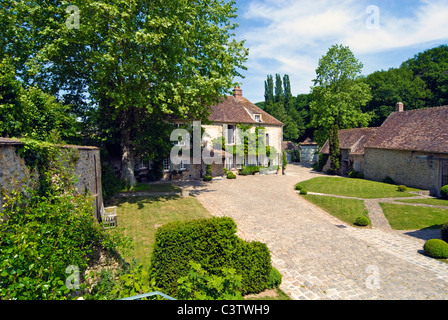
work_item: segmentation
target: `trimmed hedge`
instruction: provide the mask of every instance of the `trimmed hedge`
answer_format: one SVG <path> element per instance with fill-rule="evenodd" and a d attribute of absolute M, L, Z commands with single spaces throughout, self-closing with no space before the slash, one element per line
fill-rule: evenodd
<path fill-rule="evenodd" d="M 236 232 L 237 228 L 235 222 L 229 217 L 215 218 L 205 219 L 188 222 L 178 222 L 170 223 L 159 228 L 156 233 L 154 250 L 151 259 L 151 273 L 157 285 L 166 295 L 177 296 L 177 280 L 187 275 L 190 269 L 187 262 L 192 260 L 199 264 L 210 274 L 220 274 L 223 267 L 236 269 L 236 273 L 242 275 L 242 294 L 258 293 L 268 288 L 271 270 L 270 253 L 266 245 L 259 242 L 247 242 L 237 237 Z"/>
<path fill-rule="evenodd" d="M 446 223 L 444 223 L 441 228 L 441 239 L 446 242 L 448 242 L 448 222 Z"/>
<path fill-rule="evenodd" d="M 229 179 L 236 179 L 236 175 L 232 172 L 227 172 L 226 176 L 228 180 Z"/>
<path fill-rule="evenodd" d="M 424 245 L 424 249 L 427 254 L 431 257 L 438 259 L 444 259 L 448 258 L 448 245 L 445 241 L 438 239 L 429 239 Z"/>
<path fill-rule="evenodd" d="M 440 191 L 441 195 L 442 198 L 448 200 L 448 185 L 446 185 L 442 187 Z"/>
<path fill-rule="evenodd" d="M 360 226 L 364 226 L 362 227 L 370 225 L 371 222 L 369 218 L 365 216 L 358 216 L 360 217 L 356 218 L 355 225 Z"/>

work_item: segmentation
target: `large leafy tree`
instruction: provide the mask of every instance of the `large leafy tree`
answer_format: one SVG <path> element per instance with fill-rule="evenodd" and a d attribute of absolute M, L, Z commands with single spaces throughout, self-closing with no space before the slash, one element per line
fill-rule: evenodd
<path fill-rule="evenodd" d="M 368 75 L 365 79 L 366 83 L 371 87 L 373 99 L 362 109 L 368 112 L 374 112 L 374 116 L 369 126 L 380 126 L 390 114 L 395 110 L 396 102 L 403 102 L 405 106 L 406 110 L 417 109 L 428 107 L 432 97 L 432 92 L 427 88 L 426 84 L 419 76 L 415 76 L 411 70 L 403 68 L 392 68 L 386 71 L 378 71 Z"/>
<path fill-rule="evenodd" d="M 426 84 L 428 88 L 432 93 L 432 98 L 429 100 L 428 107 L 447 105 L 448 103 L 448 45 L 441 45 L 441 46 L 429 49 L 416 55 L 402 64 L 401 68 L 412 70 L 415 76 L 421 78 Z"/>
<path fill-rule="evenodd" d="M 342 45 L 333 45 L 326 54 L 320 59 L 316 73 L 317 77 L 314 81 L 314 86 L 312 89 L 312 101 L 310 107 L 310 114 L 311 122 L 314 127 L 318 128 L 315 133 L 315 138 L 321 146 L 329 136 L 334 145 L 339 145 L 338 130 L 362 126 L 367 126 L 371 118 L 371 114 L 363 113 L 361 109 L 371 98 L 370 88 L 366 83 L 360 80 L 363 64 L 355 58 L 353 53 L 349 48 Z M 338 170 L 337 163 L 334 164 L 337 166 L 331 169 Z"/>
<path fill-rule="evenodd" d="M 70 18 L 67 11 L 68 2 L 40 1 L 19 1 L 8 7 L 8 22 L 14 31 L 1 34 L 14 44 L 3 49 L 18 57 L 17 62 L 24 79 L 36 83 L 54 94 L 59 93 L 66 99 L 79 106 L 85 106 L 86 101 L 108 119 L 119 137 L 122 153 L 122 177 L 134 186 L 133 166 L 136 150 L 140 149 L 139 142 L 149 143 L 148 150 L 157 139 L 149 141 L 140 135 L 147 133 L 141 125 L 158 127 L 168 117 L 183 119 L 206 119 L 210 111 L 209 107 L 237 83 L 232 80 L 239 75 L 238 69 L 242 68 L 247 56 L 247 51 L 241 42 L 234 41 L 232 30 L 237 26 L 231 20 L 236 17 L 235 1 L 213 0 L 209 1 L 165 0 L 125 0 L 97 1 L 79 0 L 71 3 L 79 9 L 79 28 L 67 28 L 66 21 Z M 17 54 L 19 46 L 26 47 L 26 54 Z M 34 44 L 26 45 L 31 40 Z"/>

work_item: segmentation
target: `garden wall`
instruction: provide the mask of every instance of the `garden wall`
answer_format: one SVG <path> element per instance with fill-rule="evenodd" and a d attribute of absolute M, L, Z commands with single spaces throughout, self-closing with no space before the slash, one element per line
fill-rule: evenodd
<path fill-rule="evenodd" d="M 99 149 L 94 147 L 78 146 L 63 146 L 69 148 L 74 148 L 78 150 L 80 156 L 75 165 L 75 172 L 78 178 L 76 185 L 77 189 L 81 192 L 89 191 L 95 202 L 95 216 L 99 218 L 102 202 L 101 173 L 100 156 Z M 29 174 L 29 170 L 25 163 L 24 159 L 17 154 L 17 149 L 22 146 L 19 140 L 12 139 L 0 138 L 0 187 L 11 190 L 13 186 L 13 180 L 24 181 Z M 0 212 L 2 212 L 2 200 L 0 196 Z"/>
<path fill-rule="evenodd" d="M 366 148 L 364 164 L 364 175 L 366 179 L 381 181 L 388 176 L 393 179 L 395 183 L 425 190 L 430 190 L 431 195 L 438 195 L 439 189 L 439 160 L 429 160 L 421 158 L 424 156 L 433 156 L 436 158 L 441 155 L 406 151 L 379 149 Z"/>

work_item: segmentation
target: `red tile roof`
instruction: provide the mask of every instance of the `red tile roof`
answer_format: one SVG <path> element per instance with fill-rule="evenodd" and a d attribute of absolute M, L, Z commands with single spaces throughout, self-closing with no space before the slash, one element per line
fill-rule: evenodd
<path fill-rule="evenodd" d="M 228 96 L 223 98 L 222 102 L 217 105 L 211 106 L 212 111 L 209 117 L 209 120 L 215 122 L 231 123 L 254 124 L 265 124 L 282 126 L 284 124 L 261 109 L 245 98 L 241 97 Z M 257 122 L 252 116 L 254 114 L 260 114 L 261 116 L 262 123 Z"/>
<path fill-rule="evenodd" d="M 364 153 L 364 148 L 365 144 L 369 141 L 378 129 L 379 128 L 356 128 L 352 129 L 339 130 L 340 149 L 351 149 L 350 154 L 354 154 L 363 155 Z M 324 154 L 329 154 L 329 141 L 327 140 L 320 152 Z"/>
<path fill-rule="evenodd" d="M 372 148 L 417 151 L 435 153 L 443 153 L 448 154 L 448 106 L 442 106 L 425 109 L 421 109 L 392 113 L 378 130 L 370 141 L 366 143 L 365 148 Z"/>

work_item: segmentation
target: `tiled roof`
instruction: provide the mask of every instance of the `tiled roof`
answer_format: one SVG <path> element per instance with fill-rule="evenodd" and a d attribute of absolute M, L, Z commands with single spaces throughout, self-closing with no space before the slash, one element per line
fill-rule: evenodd
<path fill-rule="evenodd" d="M 418 151 L 436 153 L 444 153 L 448 154 L 448 106 L 443 106 L 425 109 L 421 109 L 392 113 L 378 130 L 374 136 L 365 146 L 367 148 L 374 148 L 400 150 Z"/>
<path fill-rule="evenodd" d="M 339 130 L 340 149 L 351 149 L 350 153 L 355 154 L 364 155 L 364 148 L 365 144 L 369 141 L 378 129 L 379 128 L 356 128 L 352 129 Z M 322 148 L 320 152 L 324 154 L 329 154 L 329 141 L 327 140 Z"/>
<path fill-rule="evenodd" d="M 211 106 L 212 111 L 209 117 L 209 120 L 215 122 L 231 123 L 254 124 L 265 124 L 282 126 L 284 124 L 243 97 L 228 96 L 223 98 L 222 102 L 217 105 Z M 261 123 L 254 120 L 253 114 L 261 114 Z"/>
<path fill-rule="evenodd" d="M 307 138 L 301 143 L 299 144 L 302 145 L 317 145 L 317 143 L 313 141 L 313 140 L 308 137 L 309 138 Z"/>
<path fill-rule="evenodd" d="M 294 143 L 290 141 L 284 141 L 282 142 L 283 150 L 295 150 L 299 149 L 299 146 L 298 146 Z"/>

